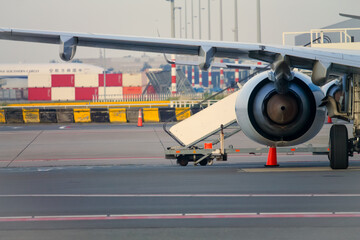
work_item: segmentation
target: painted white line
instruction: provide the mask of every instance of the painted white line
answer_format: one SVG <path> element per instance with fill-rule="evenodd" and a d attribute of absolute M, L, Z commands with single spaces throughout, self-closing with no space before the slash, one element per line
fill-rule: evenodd
<path fill-rule="evenodd" d="M 359 197 L 360 195 L 360 194 L 313 194 L 314 197 Z"/>
<path fill-rule="evenodd" d="M 153 217 L 166 216 L 164 217 L 169 216 L 181 216 L 190 215 L 188 214 L 182 214 L 177 213 L 173 214 L 112 214 L 107 217 Z"/>
<path fill-rule="evenodd" d="M 38 168 L 37 171 L 40 172 L 46 172 L 51 171 L 55 168 L 51 167 L 41 167 L 43 168 Z"/>
<path fill-rule="evenodd" d="M 108 215 L 65 215 L 53 216 L 49 215 L 51 216 L 34 216 L 29 218 L 91 218 L 104 217 L 108 217 Z"/>
<path fill-rule="evenodd" d="M 9 219 L 7 218 L 16 219 L 28 219 L 33 217 L 31 216 L 12 216 L 10 217 L 0 217 L 0 222 L 2 218 L 3 219 Z"/>
<path fill-rule="evenodd" d="M 253 194 L 252 197 L 312 197 L 315 195 L 313 194 Z M 321 195 L 320 193 L 319 195 Z M 359 195 L 360 197 L 360 194 Z"/>
<path fill-rule="evenodd" d="M 106 220 L 150 220 L 183 219 L 225 219 L 268 218 L 338 218 L 360 218 L 360 213 L 344 212 L 339 213 L 327 212 L 296 212 L 292 213 L 288 212 L 280 212 L 278 213 L 190 213 L 158 214 L 135 214 L 113 215 L 69 215 L 61 216 L 63 215 L 55 216 L 29 216 L 23 217 L 15 216 L 1 217 L 0 222 L 31 222 L 40 221 L 44 222 L 61 221 L 83 221 Z"/>
<path fill-rule="evenodd" d="M 355 214 L 353 215 L 357 214 L 360 214 L 360 212 L 336 212 L 333 214 L 341 214 L 339 215 L 344 214 Z"/>
<path fill-rule="evenodd" d="M 259 213 L 192 213 L 190 214 L 185 214 L 183 215 L 190 216 L 196 216 L 200 215 L 205 216 L 213 216 L 226 215 L 230 216 L 241 215 L 259 215 Z"/>

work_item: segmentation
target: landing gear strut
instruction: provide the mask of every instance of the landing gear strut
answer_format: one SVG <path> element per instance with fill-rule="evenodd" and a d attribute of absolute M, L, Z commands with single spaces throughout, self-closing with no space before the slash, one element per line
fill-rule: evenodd
<path fill-rule="evenodd" d="M 348 167 L 349 162 L 348 157 L 348 135 L 347 128 L 343 125 L 333 125 L 330 130 L 329 149 L 329 153 L 330 167 L 333 169 L 347 169 Z"/>

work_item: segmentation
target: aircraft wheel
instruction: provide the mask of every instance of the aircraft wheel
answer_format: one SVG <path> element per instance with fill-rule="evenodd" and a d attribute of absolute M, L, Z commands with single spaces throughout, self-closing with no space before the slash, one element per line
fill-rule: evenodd
<path fill-rule="evenodd" d="M 181 166 L 187 166 L 189 161 L 187 157 L 185 156 L 179 156 L 177 159 L 177 163 Z"/>
<path fill-rule="evenodd" d="M 333 125 L 330 130 L 329 149 L 329 153 L 330 167 L 333 169 L 347 169 L 348 167 L 348 137 L 347 128 L 343 125 Z"/>

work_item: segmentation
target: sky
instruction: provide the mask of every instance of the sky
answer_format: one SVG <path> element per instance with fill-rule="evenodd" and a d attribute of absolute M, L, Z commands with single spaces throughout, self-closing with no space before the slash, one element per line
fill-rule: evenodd
<path fill-rule="evenodd" d="M 11 28 L 43 30 L 92 33 L 156 37 L 159 33 L 161 37 L 170 37 L 171 33 L 170 20 L 170 2 L 163 0 L 33 0 L 0 0 L 1 5 L 0 12 L 0 27 Z M 282 44 L 282 32 L 308 31 L 336 23 L 348 19 L 338 16 L 339 12 L 360 15 L 360 0 L 261 0 L 261 10 L 262 42 L 268 44 Z M 0 63 L 46 63 L 53 59 L 59 60 L 59 46 L 51 45 L 35 43 L 13 42 L 0 39 Z M 256 0 L 238 0 L 239 42 L 256 42 Z M 185 37 L 185 1 L 187 2 L 187 28 L 188 38 L 191 38 L 191 2 L 194 2 L 194 38 L 199 39 L 199 26 L 198 22 L 199 8 L 199 0 L 180 0 L 175 0 L 175 6 L 182 7 L 182 36 Z M 234 41 L 234 0 L 223 0 L 223 23 L 224 41 Z M 219 13 L 219 0 L 210 0 L 211 18 L 211 40 L 220 40 Z M 208 0 L 201 0 L 201 11 L 202 35 L 203 39 L 208 39 Z M 94 58 L 99 57 L 99 49 L 82 47 L 77 50 L 76 58 Z M 121 57 L 127 55 L 138 55 L 143 53 L 130 52 L 117 50 L 106 50 L 107 57 Z M 180 36 L 180 11 L 176 9 L 176 37 Z"/>

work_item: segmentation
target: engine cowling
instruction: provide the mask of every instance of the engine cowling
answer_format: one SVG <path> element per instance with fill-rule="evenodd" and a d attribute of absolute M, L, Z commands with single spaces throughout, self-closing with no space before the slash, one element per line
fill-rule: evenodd
<path fill-rule="evenodd" d="M 242 88 L 238 95 L 235 107 L 237 120 L 243 131 L 249 138 L 259 143 L 270 146 L 287 146 L 300 144 L 309 140 L 315 136 L 321 129 L 324 123 L 325 117 L 325 107 L 319 107 L 324 96 L 320 88 L 312 83 L 310 78 L 306 75 L 299 72 L 294 72 L 294 78 L 289 85 L 289 91 L 285 94 L 280 94 L 276 92 L 274 82 L 269 80 L 268 76 L 269 71 L 260 74 L 248 81 Z"/>

